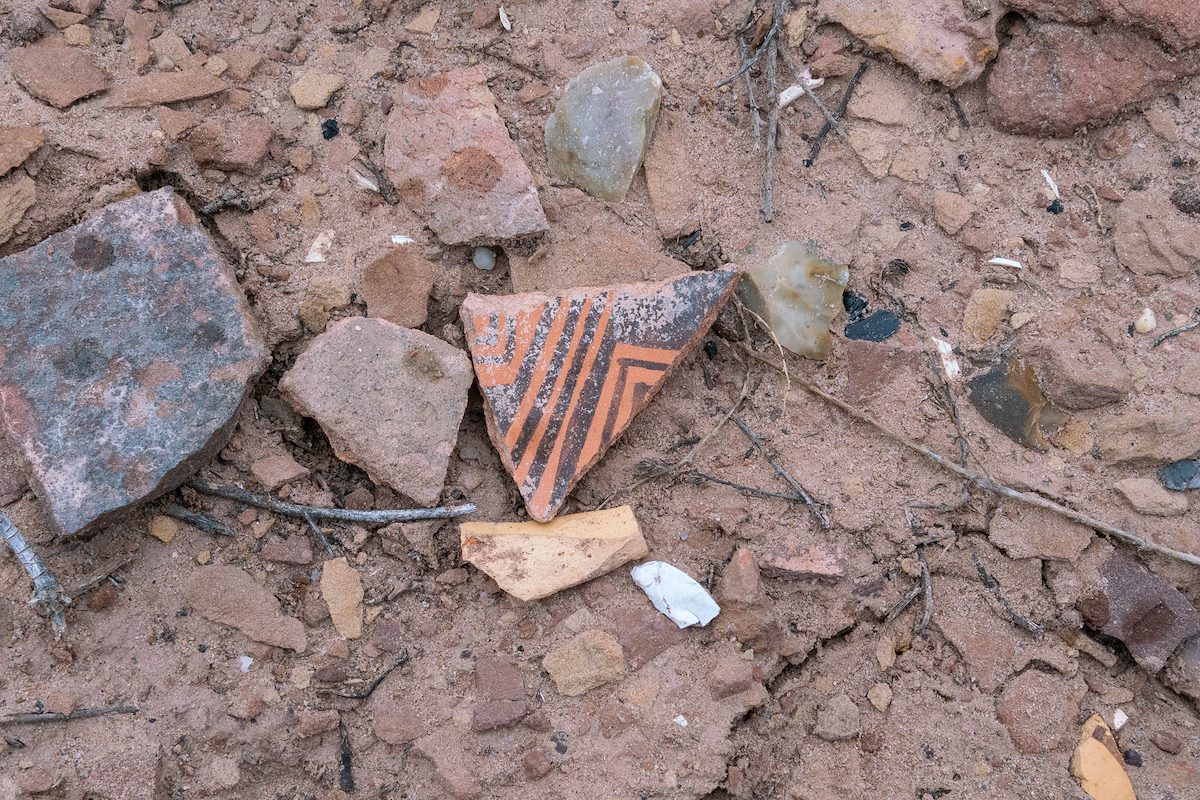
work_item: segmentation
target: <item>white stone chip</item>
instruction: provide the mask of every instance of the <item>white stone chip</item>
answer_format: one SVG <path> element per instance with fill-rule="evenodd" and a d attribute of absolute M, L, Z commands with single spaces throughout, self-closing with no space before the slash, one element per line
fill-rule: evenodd
<path fill-rule="evenodd" d="M 680 629 L 694 625 L 705 626 L 720 613 L 720 607 L 703 587 L 688 575 L 671 565 L 660 561 L 651 561 L 635 566 L 631 571 L 632 578 L 643 590 L 657 609 L 673 621 Z"/>

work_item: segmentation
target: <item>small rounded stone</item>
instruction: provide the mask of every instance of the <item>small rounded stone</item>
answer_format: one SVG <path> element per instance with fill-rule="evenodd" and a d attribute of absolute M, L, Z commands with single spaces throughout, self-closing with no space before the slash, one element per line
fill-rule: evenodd
<path fill-rule="evenodd" d="M 1147 334 L 1153 331 L 1157 326 L 1157 319 L 1153 310 L 1149 308 L 1145 308 L 1134 322 L 1134 328 L 1138 333 Z"/>
<path fill-rule="evenodd" d="M 496 267 L 496 256 L 494 251 L 490 248 L 481 246 L 475 248 L 472 257 L 473 264 L 478 268 L 486 271 L 490 271 Z"/>

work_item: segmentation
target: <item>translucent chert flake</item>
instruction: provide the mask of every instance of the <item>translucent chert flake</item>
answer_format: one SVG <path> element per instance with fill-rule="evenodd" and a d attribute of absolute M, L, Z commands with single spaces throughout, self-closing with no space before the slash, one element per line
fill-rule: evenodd
<path fill-rule="evenodd" d="M 742 282 L 740 292 L 746 306 L 761 316 L 770 327 L 782 346 L 800 355 L 817 360 L 828 359 L 832 343 L 829 326 L 842 306 L 842 295 L 849 278 L 848 268 L 822 258 L 815 244 L 792 241 L 784 244 L 774 256 L 764 263 L 746 270 L 747 280 Z"/>
<path fill-rule="evenodd" d="M 547 122 L 545 133 L 548 163 L 554 175 L 601 199 L 616 202 L 623 200 L 641 163 L 654 131 L 662 95 L 662 80 L 640 57 L 626 56 L 588 67 L 572 79 Z"/>

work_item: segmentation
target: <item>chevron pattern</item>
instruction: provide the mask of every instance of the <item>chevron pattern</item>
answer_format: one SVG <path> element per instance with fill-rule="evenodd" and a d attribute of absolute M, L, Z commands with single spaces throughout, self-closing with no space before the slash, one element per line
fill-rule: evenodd
<path fill-rule="evenodd" d="M 634 416 L 649 403 L 676 364 L 706 332 L 735 287 L 740 272 L 728 269 L 687 274 L 663 282 L 598 289 L 577 289 L 559 296 L 532 293 L 509 296 L 468 295 L 461 311 L 476 374 L 486 403 L 490 436 L 522 494 L 531 518 L 544 522 L 552 519 L 577 481 L 621 435 Z"/>

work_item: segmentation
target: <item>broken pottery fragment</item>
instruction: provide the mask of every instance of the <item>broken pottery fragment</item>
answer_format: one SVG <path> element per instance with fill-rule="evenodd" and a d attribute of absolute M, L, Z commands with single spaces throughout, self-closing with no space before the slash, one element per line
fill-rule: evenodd
<path fill-rule="evenodd" d="M 621 507 L 563 516 L 548 523 L 528 522 L 502 523 L 467 522 L 460 526 L 462 557 L 492 577 L 502 589 L 520 600 L 531 600 L 545 597 L 600 576 L 628 562 L 648 555 L 648 548 L 630 506 Z"/>
<path fill-rule="evenodd" d="M 800 355 L 817 360 L 827 359 L 833 342 L 828 327 L 842 305 L 842 295 L 849 278 L 849 270 L 822 258 L 815 244 L 794 241 L 783 244 L 776 254 L 765 262 L 746 271 L 749 280 L 743 282 L 740 294 L 747 307 L 762 317 L 769 326 L 782 346 Z"/>
<path fill-rule="evenodd" d="M 655 607 L 674 622 L 680 629 L 696 625 L 705 626 L 720 613 L 720 607 L 699 583 L 682 571 L 671 565 L 661 561 L 650 561 L 633 567 L 631 575 L 636 584 L 642 589 Z"/>
<path fill-rule="evenodd" d="M 322 570 L 320 583 L 322 596 L 328 606 L 332 622 L 339 635 L 347 639 L 356 639 L 361 636 L 363 627 L 363 605 L 364 591 L 359 574 L 347 561 L 344 556 L 325 561 Z"/>
<path fill-rule="evenodd" d="M 401 327 L 382 319 L 354 317 L 339 321 L 315 339 L 278 383 L 282 397 L 303 415 L 317 420 L 339 458 L 363 468 L 374 482 L 388 486 L 427 506 L 435 504 L 442 491 L 449 459 L 455 445 L 472 378 L 469 362 L 463 352 L 430 334 Z"/>
<path fill-rule="evenodd" d="M 1136 800 L 1134 790 L 1123 765 L 1124 760 L 1121 751 L 1111 730 L 1100 715 L 1095 714 L 1083 724 L 1079 743 L 1070 759 L 1070 772 L 1079 782 L 1082 789 L 1094 800 Z"/>
<path fill-rule="evenodd" d="M 1067 422 L 1067 415 L 1052 404 L 1042 392 L 1033 369 L 1024 361 L 1018 358 L 1009 357 L 1003 359 L 988 371 L 972 379 L 968 384 L 970 401 L 982 417 L 1014 441 L 1032 449 L 1043 451 L 1049 448 L 1048 437 L 1054 436 Z"/>
<path fill-rule="evenodd" d="M 1160 467 L 1157 473 L 1159 481 L 1165 488 L 1176 491 L 1183 491 L 1193 489 L 1200 489 L 1200 459 L 1193 458 L 1177 461 Z"/>
<path fill-rule="evenodd" d="M 0 419 L 29 463 L 31 484 L 43 499 L 58 532 L 69 536 L 103 523 L 128 507 L 177 487 L 224 446 L 230 434 L 233 416 L 269 359 L 241 290 L 192 210 L 166 187 L 109 205 L 95 216 L 0 262 Z"/>
<path fill-rule="evenodd" d="M 12 75 L 21 86 L 33 96 L 59 109 L 64 109 L 82 99 L 105 91 L 110 82 L 110 76 L 94 62 L 88 54 L 76 48 L 68 47 L 47 38 L 23 48 L 10 48 L 7 56 Z"/>
<path fill-rule="evenodd" d="M 307 646 L 305 629 L 302 621 L 282 614 L 279 601 L 271 591 L 257 583 L 251 575 L 237 567 L 220 565 L 201 568 L 192 574 L 185 591 L 185 598 L 188 605 L 208 620 L 236 628 L 253 640 L 261 643 L 302 652 Z"/>
<path fill-rule="evenodd" d="M 1159 672 L 1180 643 L 1200 632 L 1200 615 L 1183 593 L 1159 576 L 1145 569 L 1125 550 L 1116 550 L 1107 557 L 1080 597 L 1078 607 L 1088 625 L 1123 642 L 1140 667 L 1152 674 Z"/>
<path fill-rule="evenodd" d="M 431 229 L 446 244 L 486 244 L 540 232 L 549 227 L 531 173 L 497 112 L 495 98 L 488 87 L 482 68 L 477 66 L 433 75 L 403 83 L 396 91 L 396 102 L 388 116 L 385 150 L 385 167 L 400 196 L 414 212 L 425 217 Z"/>
<path fill-rule="evenodd" d="M 557 296 L 535 293 L 502 296 L 468 295 L 460 310 L 485 406 L 488 431 L 504 465 L 516 482 L 531 517 L 543 523 L 552 519 L 578 480 L 592 467 L 661 388 L 671 372 L 699 341 L 733 291 L 740 275 L 733 269 L 691 273 L 662 282 L 573 290 Z"/>
<path fill-rule="evenodd" d="M 592 195 L 613 202 L 622 202 L 642 161 L 654 131 L 662 96 L 662 81 L 640 57 L 626 56 L 588 67 L 571 80 L 546 124 L 545 141 L 549 168 L 557 178 L 572 183 Z"/>

